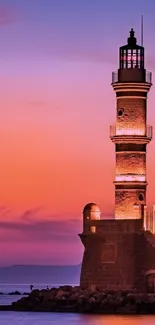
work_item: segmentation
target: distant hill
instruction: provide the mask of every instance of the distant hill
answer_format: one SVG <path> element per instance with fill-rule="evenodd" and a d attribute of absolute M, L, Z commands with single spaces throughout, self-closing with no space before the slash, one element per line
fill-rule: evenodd
<path fill-rule="evenodd" d="M 50 285 L 51 284 L 75 284 L 75 285 L 79 284 L 81 265 L 49 266 L 50 265 L 45 266 L 35 265 L 13 265 L 15 266 L 0 267 L 0 283 L 10 284 L 14 283 L 15 284 L 36 284 L 38 283 Z"/>

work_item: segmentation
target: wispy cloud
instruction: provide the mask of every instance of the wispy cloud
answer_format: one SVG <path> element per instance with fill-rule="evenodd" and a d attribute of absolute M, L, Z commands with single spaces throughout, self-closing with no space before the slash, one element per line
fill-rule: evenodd
<path fill-rule="evenodd" d="M 13 220 L 13 218 L 6 221 L 1 216 L 0 225 L 0 242 L 10 242 L 14 241 L 19 242 L 23 242 L 27 241 L 32 242 L 36 241 L 43 242 L 49 241 L 70 242 L 74 241 L 77 235 L 81 230 L 81 220 L 74 219 L 62 220 L 60 216 L 40 216 L 36 214 L 39 212 L 39 209 L 35 209 L 33 210 L 28 210 L 23 213 L 18 219 Z"/>

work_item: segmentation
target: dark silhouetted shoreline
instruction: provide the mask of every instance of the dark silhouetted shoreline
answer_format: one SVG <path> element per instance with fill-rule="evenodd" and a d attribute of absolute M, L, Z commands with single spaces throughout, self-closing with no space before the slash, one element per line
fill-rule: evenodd
<path fill-rule="evenodd" d="M 155 314 L 155 294 L 153 293 L 148 294 L 144 293 L 128 292 L 115 292 L 109 291 L 103 292 L 101 288 L 96 288 L 94 291 L 92 288 L 82 289 L 77 286 L 73 287 L 68 285 L 64 286 L 60 286 L 59 288 L 52 288 L 44 290 L 33 290 L 28 296 L 20 298 L 17 302 L 13 302 L 12 305 L 6 305 L 0 306 L 0 311 L 13 311 L 46 312 L 88 313 L 97 314 Z"/>

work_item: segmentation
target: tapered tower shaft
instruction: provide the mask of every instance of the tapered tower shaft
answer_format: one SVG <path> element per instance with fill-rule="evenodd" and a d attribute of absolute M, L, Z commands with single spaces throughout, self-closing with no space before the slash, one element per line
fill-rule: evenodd
<path fill-rule="evenodd" d="M 112 85 L 116 95 L 116 122 L 115 126 L 111 126 L 110 133 L 111 139 L 115 145 L 116 167 L 116 173 L 114 182 L 115 186 L 115 219 L 137 219 L 142 217 L 141 206 L 146 207 L 146 189 L 147 185 L 146 168 L 146 147 L 152 137 L 152 127 L 147 125 L 147 94 L 152 85 L 150 72 L 146 72 L 144 64 L 144 48 L 138 45 L 134 33 L 133 29 L 131 29 L 127 45 L 120 47 L 119 68 L 117 72 L 112 74 Z"/>

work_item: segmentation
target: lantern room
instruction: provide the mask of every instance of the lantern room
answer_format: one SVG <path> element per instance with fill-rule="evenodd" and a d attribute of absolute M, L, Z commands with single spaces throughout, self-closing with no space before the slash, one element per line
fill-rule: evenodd
<path fill-rule="evenodd" d="M 128 44 L 124 46 L 120 47 L 120 66 L 119 64 L 120 69 L 136 68 L 143 69 L 144 69 L 144 47 L 137 45 L 137 40 L 134 35 L 134 31 L 132 28 L 130 32 L 130 36 L 128 39 Z"/>
<path fill-rule="evenodd" d="M 127 45 L 120 47 L 119 52 L 119 67 L 117 72 L 113 72 L 112 75 L 112 84 L 119 83 L 145 83 L 152 84 L 152 75 L 151 73 L 146 71 L 145 69 L 144 56 L 144 47 L 139 45 L 137 45 L 137 40 L 135 36 L 135 33 L 133 29 L 130 30 L 130 35 L 127 40 Z"/>

